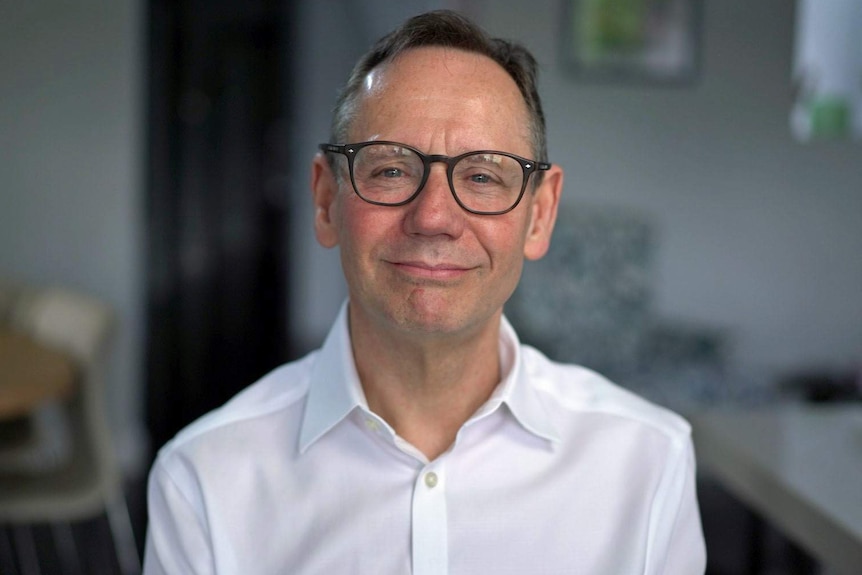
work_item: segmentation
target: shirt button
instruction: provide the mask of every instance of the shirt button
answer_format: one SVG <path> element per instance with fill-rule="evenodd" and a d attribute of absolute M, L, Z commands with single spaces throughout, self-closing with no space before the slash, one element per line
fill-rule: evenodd
<path fill-rule="evenodd" d="M 424 480 L 426 485 L 430 490 L 437 486 L 438 482 L 438 477 L 436 473 L 432 472 L 429 472 L 425 475 Z"/>
<path fill-rule="evenodd" d="M 377 421 L 371 418 L 366 418 L 365 422 L 367 429 L 373 432 L 375 432 L 379 430 L 379 425 Z"/>

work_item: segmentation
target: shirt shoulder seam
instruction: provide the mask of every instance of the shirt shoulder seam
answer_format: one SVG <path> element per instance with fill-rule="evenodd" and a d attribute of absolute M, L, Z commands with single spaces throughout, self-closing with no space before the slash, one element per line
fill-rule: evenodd
<path fill-rule="evenodd" d="M 243 390 L 223 405 L 203 415 L 178 432 L 179 433 L 160 449 L 160 453 L 166 456 L 188 443 L 201 436 L 234 424 L 266 416 L 294 405 L 307 396 L 309 385 L 307 377 L 298 376 L 299 381 L 289 389 L 283 390 L 280 396 L 274 399 L 268 399 L 263 403 L 256 400 L 246 405 L 241 403 L 246 395 L 264 386 L 276 384 L 275 379 L 283 379 L 286 371 L 292 371 L 300 366 L 290 363 L 277 368 Z M 313 354 L 300 360 L 301 364 L 312 359 Z"/>

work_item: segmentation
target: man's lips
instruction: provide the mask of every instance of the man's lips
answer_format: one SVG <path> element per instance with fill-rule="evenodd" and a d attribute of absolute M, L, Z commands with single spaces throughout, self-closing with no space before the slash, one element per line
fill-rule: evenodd
<path fill-rule="evenodd" d="M 391 264 L 398 270 L 406 274 L 416 277 L 441 280 L 446 279 L 454 279 L 462 276 L 472 268 L 461 264 L 447 263 L 433 263 L 418 261 L 392 261 Z"/>

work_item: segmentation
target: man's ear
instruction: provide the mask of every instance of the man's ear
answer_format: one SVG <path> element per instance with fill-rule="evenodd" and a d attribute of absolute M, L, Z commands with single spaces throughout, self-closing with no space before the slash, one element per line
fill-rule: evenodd
<path fill-rule="evenodd" d="M 550 170 L 545 172 L 542 182 L 533 193 L 532 202 L 531 221 L 527 234 L 524 249 L 524 255 L 529 260 L 537 260 L 544 256 L 548 250 L 555 222 L 557 217 L 558 207 L 563 185 L 563 170 L 559 166 L 553 165 Z"/>
<path fill-rule="evenodd" d="M 319 152 L 313 159 L 311 174 L 311 188 L 313 196 L 314 211 L 314 225 L 316 238 L 323 247 L 330 248 L 337 246 L 339 242 L 337 221 L 335 217 L 336 198 L 338 193 L 338 182 L 325 155 Z"/>

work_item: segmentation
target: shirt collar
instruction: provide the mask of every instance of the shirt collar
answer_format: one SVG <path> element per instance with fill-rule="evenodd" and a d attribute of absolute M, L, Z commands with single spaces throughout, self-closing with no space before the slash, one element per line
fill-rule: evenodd
<path fill-rule="evenodd" d="M 504 316 L 501 323 L 499 344 L 500 350 L 502 380 L 486 403 L 470 421 L 476 420 L 494 411 L 504 404 L 521 426 L 529 432 L 552 442 L 559 442 L 559 434 L 553 423 L 544 402 L 548 401 L 538 390 L 525 365 L 520 342 L 514 329 Z"/>
<path fill-rule="evenodd" d="M 368 410 L 367 404 L 353 358 L 347 318 L 347 302 L 345 302 L 314 362 L 299 442 L 300 453 L 304 453 L 308 447 L 357 408 Z M 528 432 L 553 442 L 559 441 L 559 435 L 549 416 L 542 396 L 530 380 L 528 372 L 523 363 L 520 343 L 511 323 L 504 317 L 501 322 L 500 339 L 500 351 L 502 380 L 490 398 L 467 423 L 468 425 L 492 413 L 505 404 L 517 422 Z"/>
<path fill-rule="evenodd" d="M 305 452 L 310 445 L 332 428 L 357 407 L 367 408 L 367 404 L 353 359 L 347 316 L 347 302 L 345 301 L 313 365 L 308 396 L 301 429 L 299 448 L 301 453 Z"/>

